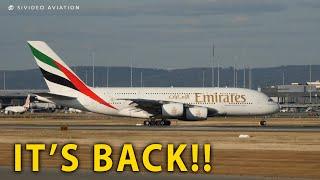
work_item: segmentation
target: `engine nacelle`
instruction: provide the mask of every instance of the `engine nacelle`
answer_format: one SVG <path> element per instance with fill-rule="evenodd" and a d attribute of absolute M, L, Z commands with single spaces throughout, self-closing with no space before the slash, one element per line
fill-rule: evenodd
<path fill-rule="evenodd" d="M 190 107 L 192 108 L 187 108 L 186 111 L 186 120 L 203 120 L 207 119 L 208 111 L 208 109 L 203 107 Z"/>
<path fill-rule="evenodd" d="M 171 104 L 166 104 L 162 105 L 162 116 L 167 117 L 178 117 L 183 116 L 184 110 L 183 104 L 177 103 L 169 103 Z"/>

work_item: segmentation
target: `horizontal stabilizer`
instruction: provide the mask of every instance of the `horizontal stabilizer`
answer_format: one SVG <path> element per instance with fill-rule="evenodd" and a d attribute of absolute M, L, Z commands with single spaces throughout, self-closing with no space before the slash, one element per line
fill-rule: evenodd
<path fill-rule="evenodd" d="M 78 97 L 68 96 L 61 95 L 50 93 L 36 93 L 34 94 L 45 98 L 51 99 L 62 100 L 72 100 L 77 98 Z"/>

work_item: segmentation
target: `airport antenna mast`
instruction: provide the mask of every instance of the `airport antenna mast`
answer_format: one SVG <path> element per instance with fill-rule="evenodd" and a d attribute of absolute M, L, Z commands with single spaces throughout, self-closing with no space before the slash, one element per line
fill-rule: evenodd
<path fill-rule="evenodd" d="M 212 52 L 212 56 L 211 69 L 212 83 L 212 87 L 216 86 L 215 85 L 215 81 L 214 70 L 214 50 L 215 48 L 214 43 L 213 41 Z"/>

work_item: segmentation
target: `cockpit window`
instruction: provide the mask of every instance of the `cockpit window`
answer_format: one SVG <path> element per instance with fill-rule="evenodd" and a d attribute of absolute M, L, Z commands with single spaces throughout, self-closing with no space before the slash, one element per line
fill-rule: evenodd
<path fill-rule="evenodd" d="M 268 102 L 275 102 L 270 98 L 269 97 Z"/>

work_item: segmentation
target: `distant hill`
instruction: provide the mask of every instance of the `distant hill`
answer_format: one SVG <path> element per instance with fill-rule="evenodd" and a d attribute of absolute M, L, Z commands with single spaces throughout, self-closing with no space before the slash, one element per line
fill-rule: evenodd
<path fill-rule="evenodd" d="M 202 87 L 203 85 L 202 76 L 203 78 L 203 71 L 205 75 L 205 86 L 210 87 L 211 85 L 211 68 L 200 68 L 178 69 L 169 70 L 145 68 L 133 68 L 133 87 L 140 87 L 140 77 L 142 71 L 143 79 L 143 86 L 148 87 L 167 87 L 171 86 L 180 87 Z M 285 73 L 285 83 L 287 84 L 293 82 L 304 83 L 309 80 L 309 65 L 301 66 L 285 66 L 266 68 L 256 68 L 252 69 L 252 87 L 254 88 L 282 84 L 282 77 L 284 71 Z M 40 72 L 39 69 L 32 69 L 30 70 L 6 71 L 6 89 L 45 89 L 47 88 Z M 126 87 L 130 86 L 130 67 L 109 67 L 109 87 Z M 223 87 L 227 86 L 232 88 L 233 84 L 233 68 L 231 67 L 220 69 L 220 86 Z M 87 81 L 89 85 L 92 85 L 92 68 L 83 66 L 79 67 L 71 67 L 83 81 Z M 95 67 L 95 86 L 106 86 L 107 78 L 107 67 Z M 312 79 L 315 80 L 320 79 L 320 65 L 312 65 Z M 238 87 L 243 87 L 243 69 L 238 69 Z M 3 71 L 0 71 L 0 88 L 3 89 Z M 248 70 L 245 77 L 248 80 Z M 248 88 L 248 81 L 246 83 Z M 217 69 L 214 70 L 217 73 Z M 217 74 L 215 76 L 217 79 Z"/>

